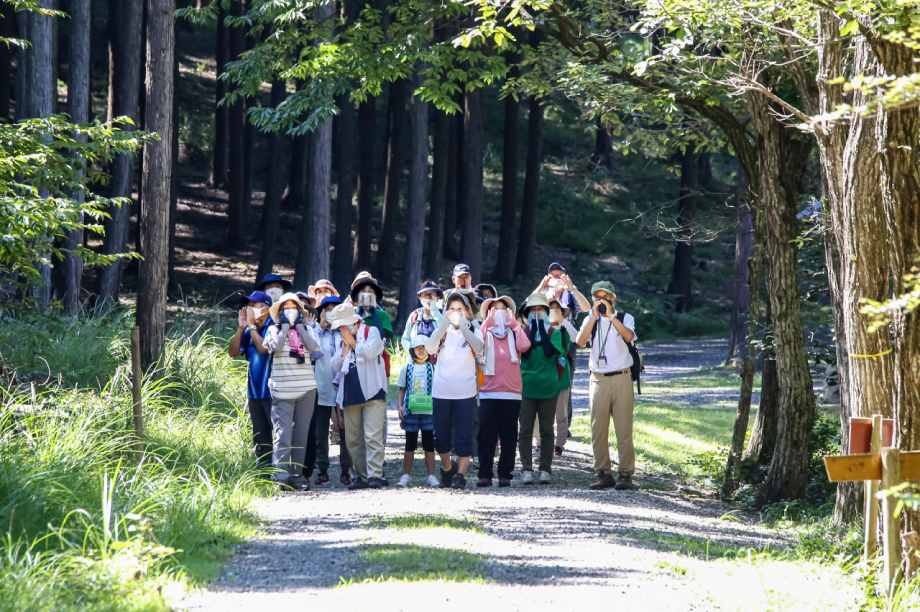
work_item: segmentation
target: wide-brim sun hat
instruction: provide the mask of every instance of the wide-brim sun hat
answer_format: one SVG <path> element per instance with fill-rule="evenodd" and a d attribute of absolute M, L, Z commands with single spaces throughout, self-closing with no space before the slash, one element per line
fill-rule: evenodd
<path fill-rule="evenodd" d="M 484 289 L 489 289 L 494 296 L 498 296 L 497 289 L 493 285 L 486 283 L 480 283 L 473 288 L 475 292 L 481 295 Z"/>
<path fill-rule="evenodd" d="M 361 288 L 366 286 L 370 286 L 373 288 L 378 304 L 383 298 L 383 292 L 376 280 L 369 272 L 363 271 L 356 277 L 351 286 L 350 296 L 353 301 L 357 301 L 357 296 Z"/>
<path fill-rule="evenodd" d="M 319 279 L 315 284 L 308 287 L 308 293 L 310 296 L 315 298 L 315 293 L 317 289 L 327 289 L 331 291 L 334 296 L 339 297 L 339 293 L 335 288 L 333 284 L 330 280 L 326 279 Z"/>
<path fill-rule="evenodd" d="M 483 319 L 487 317 L 489 311 L 495 302 L 503 302 L 507 308 L 511 310 L 511 318 L 514 319 L 516 312 L 516 303 L 508 296 L 499 296 L 501 297 L 487 299 L 482 304 L 480 308 L 480 313 Z"/>
<path fill-rule="evenodd" d="M 307 305 L 315 308 L 315 298 L 306 292 L 300 291 L 296 291 L 295 293 L 300 300 L 302 304 Z"/>
<path fill-rule="evenodd" d="M 293 286 L 293 282 L 283 279 L 279 274 L 268 274 L 262 279 L 256 287 L 256 290 L 263 291 L 268 284 L 277 283 L 282 285 L 282 290 L 285 292 L 289 292 Z"/>
<path fill-rule="evenodd" d="M 540 306 L 546 308 L 549 312 L 549 300 L 541 293 L 536 293 L 529 296 L 525 302 L 521 307 L 519 313 L 522 318 L 527 318 L 529 312 L 533 307 Z"/>
<path fill-rule="evenodd" d="M 561 309 L 563 318 L 567 318 L 569 316 L 570 310 L 569 308 L 564 306 L 557 298 L 553 297 L 548 300 L 548 302 L 550 307 L 552 308 L 553 304 L 558 304 Z"/>
<path fill-rule="evenodd" d="M 283 323 L 280 316 L 280 311 L 285 303 L 290 300 L 295 302 L 305 316 L 309 314 L 317 316 L 316 310 L 311 306 L 305 305 L 295 293 L 288 292 L 282 295 L 277 302 L 272 305 L 269 310 L 270 315 L 273 321 L 277 323 Z"/>
<path fill-rule="evenodd" d="M 469 290 L 455 290 L 447 296 L 444 305 L 445 312 L 453 301 L 461 301 L 470 313 L 474 312 L 470 301 L 465 292 Z"/>
<path fill-rule="evenodd" d="M 351 304 L 342 303 L 334 307 L 333 312 L 333 318 L 330 324 L 333 329 L 336 329 L 343 326 L 359 323 L 363 320 L 361 318 L 357 313 Z"/>

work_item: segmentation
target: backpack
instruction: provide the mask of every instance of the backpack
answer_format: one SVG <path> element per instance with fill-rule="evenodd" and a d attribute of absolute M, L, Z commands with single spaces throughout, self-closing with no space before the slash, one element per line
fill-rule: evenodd
<path fill-rule="evenodd" d="M 382 355 L 378 357 L 378 360 L 382 358 L 384 365 L 386 377 L 389 378 L 390 376 L 390 356 L 388 351 L 384 348 Z M 367 340 L 369 335 L 369 327 L 366 323 L 365 326 L 364 339 Z"/>
<path fill-rule="evenodd" d="M 637 393 L 641 395 L 641 388 L 640 375 L 645 371 L 643 358 L 639 352 L 638 348 L 634 342 L 628 342 L 624 341 L 633 360 L 632 366 L 630 368 L 631 378 L 637 385 Z M 616 318 L 622 323 L 624 323 L 626 313 L 617 311 Z M 592 345 L 594 342 L 599 326 L 595 325 L 594 330 L 592 330 Z"/>

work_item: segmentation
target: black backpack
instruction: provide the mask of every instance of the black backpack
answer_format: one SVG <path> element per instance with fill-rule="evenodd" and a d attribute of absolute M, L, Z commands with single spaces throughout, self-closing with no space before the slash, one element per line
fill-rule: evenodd
<path fill-rule="evenodd" d="M 635 342 L 627 343 L 626 344 L 629 352 L 633 359 L 632 365 L 630 369 L 632 381 L 636 382 L 637 386 L 637 393 L 641 395 L 641 386 L 640 375 L 645 372 L 644 363 L 642 357 Z M 623 324 L 626 312 L 617 312 L 616 317 Z M 592 344 L 595 342 L 594 337 L 598 331 L 599 326 L 596 325 L 592 331 Z"/>

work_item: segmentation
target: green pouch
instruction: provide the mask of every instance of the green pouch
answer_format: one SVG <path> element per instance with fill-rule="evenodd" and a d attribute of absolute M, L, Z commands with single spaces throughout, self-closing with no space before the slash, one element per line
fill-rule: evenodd
<path fill-rule="evenodd" d="M 411 394 L 408 399 L 408 410 L 411 415 L 429 415 L 433 413 L 433 400 L 431 396 L 426 394 Z"/>

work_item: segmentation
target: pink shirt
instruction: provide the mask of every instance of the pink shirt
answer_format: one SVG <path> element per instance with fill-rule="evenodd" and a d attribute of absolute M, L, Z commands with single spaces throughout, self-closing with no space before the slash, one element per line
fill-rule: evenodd
<path fill-rule="evenodd" d="M 480 388 L 480 398 L 489 399 L 520 399 L 522 391 L 522 381 L 520 363 L 512 363 L 508 343 L 509 336 L 507 335 L 503 338 L 492 338 L 495 352 L 495 374 L 491 376 L 485 375 L 483 384 Z M 521 325 L 515 321 L 515 330 L 508 333 L 515 333 L 515 346 L 518 357 L 529 349 L 531 344 Z M 493 324 L 492 319 L 487 317 L 481 326 L 484 338 Z"/>

